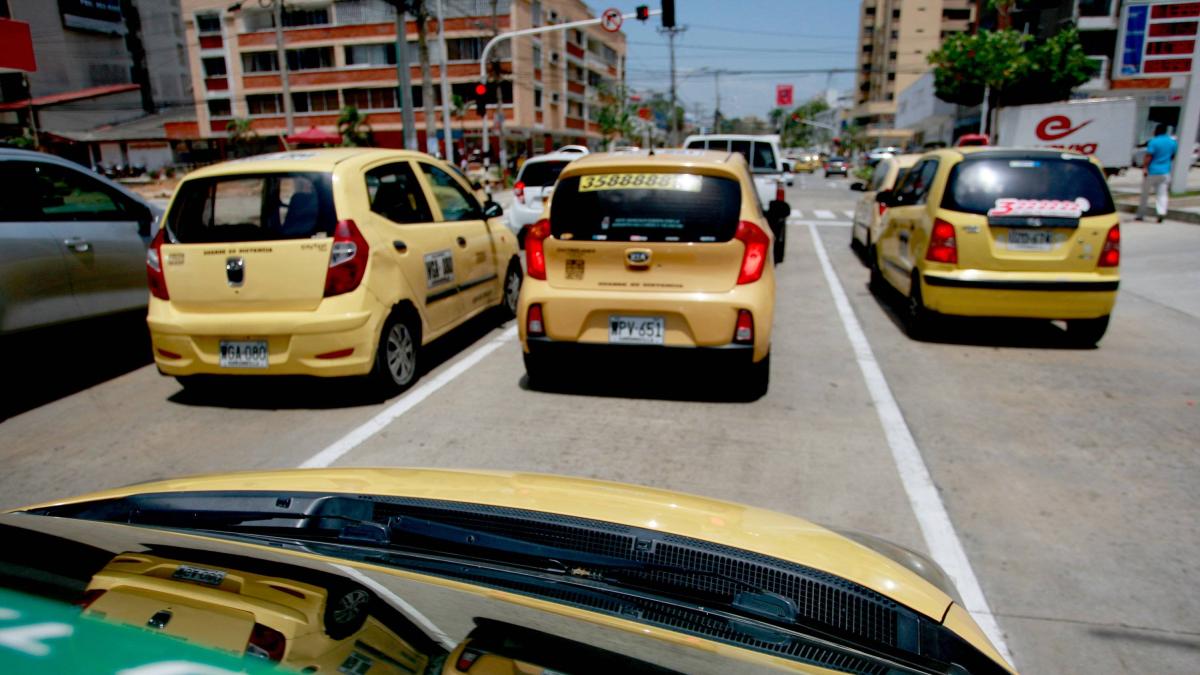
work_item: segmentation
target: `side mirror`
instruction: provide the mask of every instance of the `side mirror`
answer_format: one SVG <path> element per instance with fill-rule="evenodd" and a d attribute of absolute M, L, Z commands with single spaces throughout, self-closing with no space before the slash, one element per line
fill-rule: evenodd
<path fill-rule="evenodd" d="M 865 192 L 866 190 L 866 184 L 860 181 L 859 182 L 855 182 L 850 185 L 850 190 L 854 191 Z"/>
<path fill-rule="evenodd" d="M 489 219 L 501 216 L 504 213 L 502 207 L 496 202 L 489 200 L 483 205 L 483 216 L 485 219 Z"/>
<path fill-rule="evenodd" d="M 889 207 L 895 206 L 896 204 L 895 193 L 891 190 L 882 190 L 876 194 L 875 201 L 880 204 Z"/>
<path fill-rule="evenodd" d="M 150 237 L 152 228 L 155 218 L 155 214 L 151 208 L 142 204 L 134 203 L 132 209 L 138 225 L 138 235 L 144 238 Z"/>
<path fill-rule="evenodd" d="M 471 185 L 472 189 L 477 191 L 483 189 L 483 187 L 479 181 L 474 179 L 471 183 Z"/>
<path fill-rule="evenodd" d="M 784 172 L 793 172 L 793 166 L 790 161 L 782 161 L 782 168 Z"/>

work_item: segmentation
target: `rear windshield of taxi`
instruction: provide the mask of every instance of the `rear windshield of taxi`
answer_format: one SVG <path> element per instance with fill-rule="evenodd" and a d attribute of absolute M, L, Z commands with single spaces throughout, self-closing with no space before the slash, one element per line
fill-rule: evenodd
<path fill-rule="evenodd" d="M 552 235 L 559 239 L 593 241 L 690 242 L 725 242 L 732 238 L 738 225 L 741 202 L 741 186 L 736 180 L 718 177 L 676 173 L 611 173 L 568 177 L 560 181 L 553 198 L 550 217 Z"/>
<path fill-rule="evenodd" d="M 332 235 L 336 220 L 329 174 L 313 172 L 223 176 L 190 180 L 182 184 L 167 217 L 167 228 L 178 243 L 220 243 L 311 238 Z"/>
<path fill-rule="evenodd" d="M 537 162 L 526 162 L 518 179 L 527 186 L 545 186 L 553 184 L 557 179 L 559 175 L 569 162 L 563 161 L 541 161 Z"/>
<path fill-rule="evenodd" d="M 1014 200 L 1021 200 L 1025 203 L 1076 203 L 1085 207 L 1076 212 L 1084 217 L 1111 214 L 1116 210 L 1101 170 L 1085 159 L 1065 159 L 1056 156 L 1048 157 L 967 158 L 951 170 L 941 208 L 967 213 L 980 214 L 997 213 L 997 209 Z"/>

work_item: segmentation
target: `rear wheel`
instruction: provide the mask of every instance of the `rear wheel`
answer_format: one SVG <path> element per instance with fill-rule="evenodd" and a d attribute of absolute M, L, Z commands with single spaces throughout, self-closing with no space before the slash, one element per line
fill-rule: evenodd
<path fill-rule="evenodd" d="M 884 297 L 887 286 L 879 266 L 877 248 L 873 245 L 868 245 L 866 254 L 869 271 L 869 289 L 873 295 L 880 298 Z"/>
<path fill-rule="evenodd" d="M 515 318 L 518 304 L 520 290 L 523 280 L 523 274 L 519 260 L 513 260 L 509 264 L 504 280 L 502 301 L 499 308 L 505 322 Z"/>
<path fill-rule="evenodd" d="M 370 592 L 358 586 L 343 586 L 343 587 L 329 589 L 324 615 L 324 623 L 325 633 L 332 639 L 339 640 L 344 639 L 358 632 L 363 626 L 370 611 L 373 598 Z"/>
<path fill-rule="evenodd" d="M 374 366 L 368 377 L 383 393 L 390 395 L 401 392 L 410 387 L 417 378 L 419 361 L 420 343 L 420 333 L 419 324 L 410 314 L 394 313 L 389 317 L 384 326 L 376 353 Z"/>
<path fill-rule="evenodd" d="M 1105 334 L 1109 323 L 1109 315 L 1094 319 L 1067 320 L 1067 335 L 1072 344 L 1083 347 L 1095 346 Z"/>
<path fill-rule="evenodd" d="M 552 367 L 545 355 L 537 356 L 531 353 L 524 353 L 523 358 L 528 382 L 531 387 L 538 388 L 545 387 L 552 383 L 553 376 L 552 371 Z"/>
<path fill-rule="evenodd" d="M 202 393 L 211 392 L 216 386 L 215 378 L 213 376 L 197 375 L 189 376 L 176 376 L 177 383 L 186 391 L 196 393 Z"/>
<path fill-rule="evenodd" d="M 915 340 L 923 340 L 928 339 L 932 332 L 936 317 L 935 313 L 930 310 L 925 306 L 921 291 L 921 286 L 918 272 L 914 271 L 909 294 L 905 306 L 905 325 L 908 336 Z"/>
<path fill-rule="evenodd" d="M 740 388 L 744 398 L 749 401 L 759 399 L 767 393 L 769 386 L 770 362 L 770 353 L 764 359 L 756 363 L 752 363 L 744 374 L 745 379 Z"/>
<path fill-rule="evenodd" d="M 776 230 L 776 238 L 774 248 L 774 262 L 776 265 L 780 264 L 784 261 L 786 249 L 786 229 L 787 225 L 786 220 L 781 222 Z"/>

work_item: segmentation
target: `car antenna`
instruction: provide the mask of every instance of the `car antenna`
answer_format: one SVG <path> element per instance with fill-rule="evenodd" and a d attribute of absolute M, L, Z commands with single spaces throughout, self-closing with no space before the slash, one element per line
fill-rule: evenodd
<path fill-rule="evenodd" d="M 648 135 L 649 147 L 648 156 L 655 156 L 654 148 L 653 137 L 652 133 Z"/>

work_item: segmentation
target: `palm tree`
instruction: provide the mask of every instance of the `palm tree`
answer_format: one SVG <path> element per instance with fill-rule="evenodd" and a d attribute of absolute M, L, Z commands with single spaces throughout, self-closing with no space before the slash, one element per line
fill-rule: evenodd
<path fill-rule="evenodd" d="M 463 123 L 468 107 L 466 100 L 460 95 L 456 94 L 452 94 L 451 99 L 451 112 L 452 116 L 458 119 L 460 131 L 460 134 L 464 140 L 464 148 L 465 146 L 465 131 Z"/>
<path fill-rule="evenodd" d="M 340 111 L 337 124 L 338 130 L 342 137 L 342 145 L 348 147 L 373 146 L 373 133 L 366 116 L 354 106 L 347 106 Z"/>
<path fill-rule="evenodd" d="M 434 90 L 431 72 L 427 33 L 430 14 L 427 0 L 413 0 L 413 11 L 418 29 L 418 56 L 421 68 L 422 84 L 422 100 L 425 116 L 426 141 L 427 150 L 431 140 L 436 138 L 436 115 L 434 103 Z"/>
<path fill-rule="evenodd" d="M 250 118 L 236 118 L 229 121 L 226 128 L 227 132 L 228 143 L 232 147 L 234 156 L 243 156 L 258 139 L 257 131 L 253 128 Z"/>

